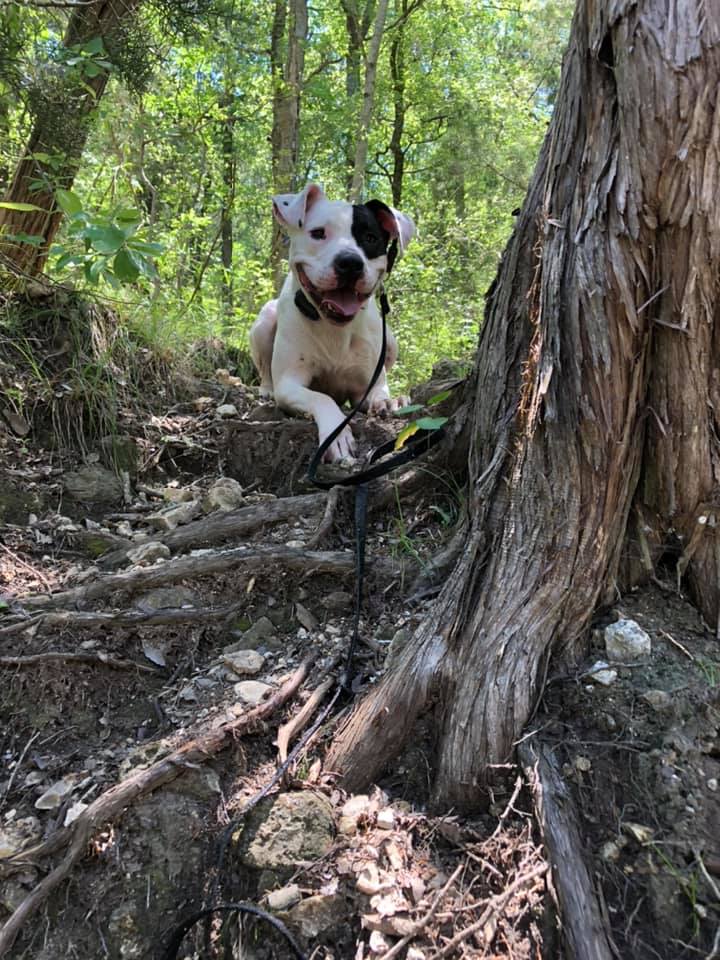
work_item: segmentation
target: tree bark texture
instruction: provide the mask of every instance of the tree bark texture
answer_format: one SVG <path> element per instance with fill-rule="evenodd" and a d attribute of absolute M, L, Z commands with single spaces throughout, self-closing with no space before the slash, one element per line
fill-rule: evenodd
<path fill-rule="evenodd" d="M 56 97 L 49 96 L 37 116 L 25 153 L 16 170 L 4 200 L 15 203 L 29 203 L 42 209 L 30 212 L 23 212 L 0 208 L 0 233 L 24 233 L 43 237 L 43 243 L 39 246 L 23 243 L 4 243 L 0 246 L 1 262 L 28 276 L 36 276 L 43 270 L 51 244 L 62 220 L 62 213 L 55 204 L 55 187 L 71 189 L 88 135 L 91 117 L 103 94 L 110 74 L 104 70 L 94 77 L 84 77 L 61 84 Z M 143 0 L 103 0 L 97 3 L 77 7 L 72 12 L 64 39 L 64 47 L 69 48 L 98 36 L 104 39 L 115 35 L 118 28 L 136 15 Z M 37 153 L 63 156 L 62 165 L 55 170 L 33 156 Z M 37 180 L 48 185 L 38 190 L 30 189 Z"/>
<path fill-rule="evenodd" d="M 365 64 L 364 88 L 355 141 L 355 155 L 352 181 L 350 189 L 350 202 L 357 203 L 361 198 L 364 185 L 368 151 L 369 135 L 372 118 L 378 61 L 388 7 L 388 0 L 378 0 L 373 27 L 373 31 Z"/>
<path fill-rule="evenodd" d="M 403 144 L 406 111 L 405 90 L 406 77 L 405 72 L 405 33 L 404 28 L 408 15 L 407 0 L 401 0 L 400 9 L 400 20 L 395 30 L 390 50 L 390 68 L 393 96 L 393 125 L 389 148 L 392 163 L 391 178 L 392 204 L 397 208 L 401 207 L 405 159 L 405 150 Z"/>
<path fill-rule="evenodd" d="M 273 104 L 272 161 L 274 190 L 278 193 L 293 192 L 299 185 L 296 181 L 299 153 L 300 113 L 303 81 L 305 46 L 308 28 L 307 0 L 276 0 L 272 40 L 275 83 Z M 274 222 L 271 256 L 277 287 L 281 285 L 285 272 L 282 262 L 283 240 L 279 224 Z M 287 22 L 287 37 L 286 54 L 283 61 L 282 48 L 282 36 Z"/>
<path fill-rule="evenodd" d="M 359 108 L 359 98 L 361 83 L 361 72 L 364 44 L 373 19 L 375 0 L 365 0 L 361 10 L 360 0 L 340 0 L 345 13 L 348 42 L 345 59 L 346 65 L 345 90 L 348 109 L 353 117 Z M 345 135 L 345 148 L 347 168 L 347 191 L 349 197 L 353 178 L 355 152 L 354 147 L 356 130 L 348 128 Z"/>
<path fill-rule="evenodd" d="M 637 578 L 642 568 L 627 561 L 638 551 L 636 517 L 659 555 L 670 532 L 685 546 L 687 578 L 706 617 L 717 618 L 719 576 L 714 506 L 720 470 L 718 454 L 718 317 L 720 224 L 720 19 L 708 15 L 703 0 L 580 0 L 577 6 L 557 104 L 528 194 L 489 296 L 472 384 L 474 400 L 465 428 L 469 441 L 468 521 L 463 556 L 400 660 L 342 727 L 326 762 L 353 789 L 375 778 L 383 763 L 403 747 L 419 714 L 432 708 L 436 755 L 435 800 L 465 808 L 479 803 L 494 764 L 505 762 L 531 714 L 551 655 L 580 656 L 593 610 L 616 595 L 622 572 Z M 686 547 L 700 525 L 692 551 Z"/>

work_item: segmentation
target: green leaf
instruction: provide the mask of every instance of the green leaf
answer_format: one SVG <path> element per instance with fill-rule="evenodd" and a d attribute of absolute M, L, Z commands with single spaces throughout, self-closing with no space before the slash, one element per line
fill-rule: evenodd
<path fill-rule="evenodd" d="M 87 77 L 92 78 L 96 77 L 103 72 L 101 68 L 93 61 L 88 61 L 84 67 L 84 72 Z"/>
<path fill-rule="evenodd" d="M 397 451 L 401 450 L 407 440 L 418 431 L 418 427 L 417 422 L 413 422 L 405 427 L 398 435 L 396 438 L 394 446 L 394 450 Z"/>
<path fill-rule="evenodd" d="M 139 275 L 142 269 L 137 257 L 129 250 L 123 247 L 116 255 L 113 262 L 113 270 L 115 277 L 119 280 L 126 282 L 134 282 Z"/>
<path fill-rule="evenodd" d="M 65 214 L 71 216 L 81 212 L 83 208 L 82 200 L 76 194 L 69 190 L 58 188 L 56 191 L 56 200 L 58 205 Z"/>
<path fill-rule="evenodd" d="M 0 208 L 21 212 L 34 212 L 32 211 L 47 212 L 43 208 L 33 204 L 22 202 L 0 201 Z"/>
<path fill-rule="evenodd" d="M 114 214 L 114 219 L 122 223 L 134 223 L 142 221 L 142 212 L 136 208 L 125 207 L 117 210 Z"/>
<path fill-rule="evenodd" d="M 418 429 L 429 431 L 435 431 L 439 429 L 448 421 L 448 417 L 437 417 L 433 418 L 429 417 L 419 418 L 415 423 Z"/>
<path fill-rule="evenodd" d="M 66 253 L 58 258 L 55 264 L 55 269 L 61 270 L 68 266 L 74 266 L 85 261 L 84 256 L 71 253 Z"/>
<path fill-rule="evenodd" d="M 436 405 L 442 402 L 450 396 L 452 392 L 451 390 L 444 390 L 430 398 L 427 402 L 427 406 L 431 406 Z"/>
<path fill-rule="evenodd" d="M 411 404 L 404 407 L 398 409 L 393 412 L 395 416 L 403 416 L 411 414 L 419 411 L 423 409 L 423 404 Z"/>
<path fill-rule="evenodd" d="M 83 52 L 90 54 L 101 54 L 105 53 L 102 37 L 100 36 L 96 36 L 84 44 L 81 48 Z"/>
<path fill-rule="evenodd" d="M 88 228 L 85 234 L 94 249 L 99 253 L 109 255 L 115 254 L 125 243 L 125 237 L 122 231 L 113 225 L 108 225 L 104 226 L 95 226 Z"/>
<path fill-rule="evenodd" d="M 138 240 L 132 240 L 128 242 L 128 247 L 133 250 L 146 255 L 153 256 L 159 255 L 165 252 L 165 247 L 162 243 L 140 241 Z"/>
<path fill-rule="evenodd" d="M 44 237 L 41 235 L 30 235 L 21 231 L 21 233 L 4 235 L 2 240 L 7 240 L 18 243 L 26 243 L 39 248 L 44 242 Z"/>

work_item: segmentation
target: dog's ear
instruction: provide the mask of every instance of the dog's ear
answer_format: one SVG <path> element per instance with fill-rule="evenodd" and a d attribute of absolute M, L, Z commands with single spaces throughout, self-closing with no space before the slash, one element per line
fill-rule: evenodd
<path fill-rule="evenodd" d="M 324 191 L 319 185 L 310 183 L 298 194 L 277 195 L 273 197 L 273 214 L 282 227 L 291 231 L 302 229 L 307 214 L 313 205 L 319 200 L 325 197 Z"/>
<path fill-rule="evenodd" d="M 381 226 L 393 239 L 397 239 L 400 252 L 402 253 L 407 245 L 415 235 L 416 231 L 415 225 L 411 218 L 397 210 L 376 199 L 371 199 L 365 204 L 373 213 Z"/>

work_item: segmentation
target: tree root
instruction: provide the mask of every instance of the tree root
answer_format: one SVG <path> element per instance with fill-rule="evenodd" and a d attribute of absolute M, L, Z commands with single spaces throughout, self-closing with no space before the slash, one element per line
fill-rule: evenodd
<path fill-rule="evenodd" d="M 153 538 L 175 551 L 204 546 L 243 536 L 262 528 L 301 516 L 319 513 L 325 502 L 325 494 L 315 493 L 306 495 L 269 500 L 225 512 L 217 512 L 198 520 L 193 521 L 170 532 Z M 128 552 L 138 546 L 134 542 L 106 554 L 98 560 L 102 567 L 110 569 L 119 566 L 127 557 Z"/>
<path fill-rule="evenodd" d="M 585 859 L 575 805 L 558 769 L 557 762 L 549 749 L 535 739 L 525 741 L 519 746 L 518 751 L 525 773 L 533 789 L 537 819 L 541 828 L 548 861 L 552 864 L 554 884 L 562 914 L 562 930 L 566 942 L 568 955 L 578 960 L 612 960 L 615 955 L 609 941 L 609 933 L 604 923 L 590 872 Z"/>
<path fill-rule="evenodd" d="M 125 572 L 104 575 L 87 584 L 53 594 L 17 598 L 17 605 L 34 610 L 49 610 L 65 608 L 106 596 L 116 591 L 128 592 L 151 589 L 191 577 L 200 577 L 219 573 L 245 565 L 253 565 L 257 568 L 274 564 L 305 574 L 320 573 L 343 576 L 353 572 L 355 567 L 354 553 L 347 551 L 316 551 L 273 544 L 269 545 L 251 545 L 216 551 L 204 551 L 200 554 L 175 558 L 153 567 L 135 568 Z M 387 576 L 398 566 L 386 561 L 376 560 L 372 566 Z"/>
<path fill-rule="evenodd" d="M 93 612 L 70 610 L 49 611 L 12 624 L 4 628 L 0 628 L 0 639 L 34 628 L 38 632 L 43 632 L 49 628 L 66 627 L 100 627 L 121 628 L 137 626 L 152 626 L 194 622 L 209 622 L 228 619 L 241 610 L 245 603 L 237 603 L 223 608 L 166 608 L 151 612 L 135 611 L 101 611 Z"/>
<path fill-rule="evenodd" d="M 49 651 L 45 653 L 25 656 L 6 656 L 0 657 L 0 668 L 24 668 L 36 666 L 40 664 L 53 662 L 70 663 L 86 663 L 107 666 L 113 669 L 121 670 L 125 669 L 148 673 L 159 674 L 158 668 L 131 660 L 119 658 L 114 658 L 103 653 L 78 653 L 58 651 Z"/>
<path fill-rule="evenodd" d="M 103 793 L 70 826 L 59 831 L 60 837 L 53 836 L 32 848 L 19 853 L 3 862 L 3 874 L 55 852 L 70 844 L 69 850 L 63 859 L 31 892 L 15 910 L 0 931 L 0 957 L 5 956 L 12 947 L 22 927 L 69 874 L 75 865 L 84 855 L 94 832 L 102 825 L 120 816 L 131 803 L 177 778 L 187 769 L 191 769 L 211 758 L 239 736 L 252 730 L 259 722 L 268 718 L 294 695 L 307 677 L 314 660 L 312 655 L 302 663 L 288 681 L 269 699 L 236 718 L 187 741 L 160 761 L 130 776 Z"/>

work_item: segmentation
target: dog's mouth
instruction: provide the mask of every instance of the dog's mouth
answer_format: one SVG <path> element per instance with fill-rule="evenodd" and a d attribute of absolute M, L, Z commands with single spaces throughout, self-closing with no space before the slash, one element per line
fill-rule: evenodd
<path fill-rule="evenodd" d="M 327 317 L 338 324 L 344 324 L 351 321 L 370 297 L 372 291 L 366 292 L 358 291 L 355 287 L 355 280 L 344 286 L 325 290 L 321 290 L 313 285 L 301 265 L 297 263 L 296 268 L 299 281 L 315 306 Z"/>

